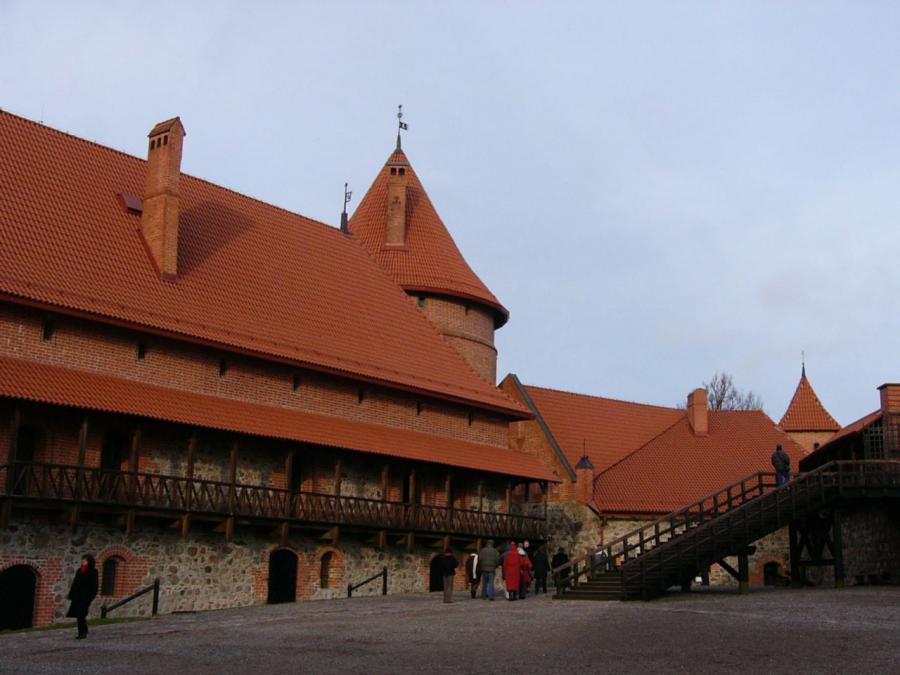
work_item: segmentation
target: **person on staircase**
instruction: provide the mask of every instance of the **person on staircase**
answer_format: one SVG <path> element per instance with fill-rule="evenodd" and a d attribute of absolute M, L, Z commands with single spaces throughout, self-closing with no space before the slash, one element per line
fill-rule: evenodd
<path fill-rule="evenodd" d="M 772 465 L 776 472 L 776 484 L 778 488 L 790 482 L 790 467 L 791 461 L 789 456 L 784 450 L 781 444 L 777 444 L 775 452 L 772 454 L 771 461 Z"/>

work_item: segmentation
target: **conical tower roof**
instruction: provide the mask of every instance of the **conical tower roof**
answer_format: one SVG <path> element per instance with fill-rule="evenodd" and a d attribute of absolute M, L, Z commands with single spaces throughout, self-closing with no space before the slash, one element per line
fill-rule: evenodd
<path fill-rule="evenodd" d="M 489 307 L 494 313 L 497 328 L 507 322 L 508 312 L 469 266 L 434 207 L 403 151 L 398 148 L 390 156 L 349 221 L 350 234 L 362 245 L 405 291 L 433 293 L 472 301 Z M 390 167 L 405 167 L 407 172 L 406 215 L 406 242 L 403 246 L 385 245 L 388 222 L 388 199 Z"/>
<path fill-rule="evenodd" d="M 804 365 L 802 371 L 801 378 L 793 397 L 779 425 L 785 432 L 822 431 L 837 431 L 842 427 L 828 412 L 820 401 L 807 378 Z"/>

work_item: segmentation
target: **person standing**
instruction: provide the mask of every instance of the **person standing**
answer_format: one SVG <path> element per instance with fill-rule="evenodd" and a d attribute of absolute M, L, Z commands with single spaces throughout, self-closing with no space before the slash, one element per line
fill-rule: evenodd
<path fill-rule="evenodd" d="M 521 577 L 521 558 L 518 553 L 518 549 L 513 542 L 511 547 L 506 553 L 503 559 L 502 567 L 504 580 L 508 595 L 508 600 L 512 601 L 518 599 L 518 593 L 520 589 Z"/>
<path fill-rule="evenodd" d="M 78 633 L 76 639 L 86 639 L 88 632 L 88 628 L 86 618 L 90 605 L 98 593 L 99 581 L 95 560 L 89 553 L 83 556 L 81 564 L 75 575 L 67 597 L 72 602 L 66 616 L 77 619 Z"/>
<path fill-rule="evenodd" d="M 781 444 L 777 444 L 775 452 L 772 454 L 771 461 L 772 465 L 776 472 L 776 484 L 778 488 L 790 482 L 790 465 L 791 461 L 789 456 L 784 450 Z"/>
<path fill-rule="evenodd" d="M 545 596 L 547 592 L 547 577 L 550 570 L 550 564 L 545 544 L 541 544 L 538 548 L 534 555 L 533 564 L 533 569 L 535 580 L 535 596 L 543 589 Z"/>
<path fill-rule="evenodd" d="M 453 585 L 454 578 L 458 564 L 457 560 L 450 549 L 446 548 L 441 558 L 441 569 L 443 581 L 443 589 L 444 593 L 443 600 L 444 603 L 452 603 Z"/>
<path fill-rule="evenodd" d="M 471 552 L 466 561 L 466 576 L 470 589 L 471 598 L 475 600 L 478 590 L 482 573 L 479 564 L 479 557 L 477 553 Z"/>
<path fill-rule="evenodd" d="M 530 584 L 532 580 L 532 575 L 531 571 L 533 567 L 532 563 L 524 547 L 520 547 L 518 551 L 520 559 L 521 575 L 521 581 L 519 594 L 519 598 L 523 599 L 527 597 Z"/>
<path fill-rule="evenodd" d="M 569 562 L 569 558 L 565 552 L 563 547 L 559 547 L 551 562 L 552 569 L 555 569 Z M 568 587 L 569 568 L 567 568 L 558 572 L 558 579 L 554 580 L 558 583 L 557 593 L 559 593 L 561 588 Z"/>
<path fill-rule="evenodd" d="M 482 598 L 493 601 L 495 594 L 494 585 L 496 570 L 499 563 L 500 554 L 494 546 L 494 542 L 491 538 L 479 552 L 478 557 L 482 580 Z"/>

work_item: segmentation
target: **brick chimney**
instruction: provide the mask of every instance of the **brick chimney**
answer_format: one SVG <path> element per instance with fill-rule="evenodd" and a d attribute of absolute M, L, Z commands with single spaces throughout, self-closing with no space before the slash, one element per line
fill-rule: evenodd
<path fill-rule="evenodd" d="M 386 237 L 385 244 L 389 246 L 402 246 L 406 244 L 407 225 L 406 218 L 408 163 L 390 161 L 388 165 L 389 176 L 388 183 L 388 208 Z"/>
<path fill-rule="evenodd" d="M 886 383 L 879 387 L 881 403 L 881 412 L 884 414 L 900 414 L 900 384 L 894 383 Z"/>
<path fill-rule="evenodd" d="M 688 395 L 687 402 L 687 409 L 688 421 L 695 436 L 708 436 L 708 398 L 706 390 L 702 388 L 697 388 Z"/>
<path fill-rule="evenodd" d="M 179 214 L 179 184 L 183 139 L 186 133 L 180 119 L 177 117 L 157 124 L 150 132 L 143 201 L 143 209 L 141 221 L 141 231 L 145 244 L 162 279 L 171 280 L 177 279 Z"/>
<path fill-rule="evenodd" d="M 576 483 L 575 487 L 576 493 L 576 501 L 581 504 L 589 504 L 593 496 L 594 467 L 589 457 L 585 454 L 576 465 Z"/>

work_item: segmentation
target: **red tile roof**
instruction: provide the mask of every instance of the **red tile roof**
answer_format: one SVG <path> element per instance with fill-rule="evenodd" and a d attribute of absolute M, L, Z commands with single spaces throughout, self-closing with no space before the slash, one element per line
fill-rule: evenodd
<path fill-rule="evenodd" d="M 570 464 L 574 467 L 582 456 L 584 449 L 594 466 L 595 472 L 601 472 L 668 428 L 685 416 L 685 411 L 676 409 L 585 395 L 526 385 L 526 391 L 540 413 Z"/>
<path fill-rule="evenodd" d="M 478 302 L 494 309 L 498 326 L 506 322 L 509 313 L 467 264 L 402 151 L 395 151 L 377 176 L 348 223 L 351 234 L 392 277 L 404 290 L 436 293 Z M 407 246 L 396 248 L 385 248 L 387 222 L 389 166 L 393 165 L 402 164 L 408 167 L 407 200 Z"/>
<path fill-rule="evenodd" d="M 801 377 L 793 397 L 784 415 L 779 423 L 780 427 L 786 431 L 793 432 L 816 431 L 836 431 L 841 428 L 840 424 L 832 417 L 824 407 L 807 379 L 804 366 Z"/>
<path fill-rule="evenodd" d="M 685 415 L 674 425 L 595 478 L 594 499 L 604 514 L 652 515 L 669 513 L 756 472 L 772 472 L 771 455 L 777 444 L 781 444 L 792 459 L 792 470 L 796 471 L 805 452 L 762 411 L 709 411 L 709 432 L 707 436 L 694 436 Z"/>
<path fill-rule="evenodd" d="M 880 409 L 868 414 L 841 429 L 832 436 L 815 451 L 809 455 L 818 454 L 830 445 L 845 437 L 863 430 L 871 424 L 881 419 L 883 413 Z"/>
<path fill-rule="evenodd" d="M 398 457 L 539 480 L 557 481 L 556 476 L 535 458 L 506 449 L 320 415 L 208 396 L 22 360 L 0 357 L 0 396 L 130 415 L 257 436 L 305 442 L 383 455 Z"/>
<path fill-rule="evenodd" d="M 138 233 L 140 217 L 124 211 L 117 198 L 120 192 L 143 193 L 145 161 L 0 111 L 0 224 L 0 297 L 45 305 L 318 369 L 436 396 L 521 417 L 529 413 L 476 374 L 363 249 L 335 229 L 190 176 L 182 175 L 178 283 L 160 280 Z M 419 197 L 413 213 L 422 213 L 427 198 Z"/>

